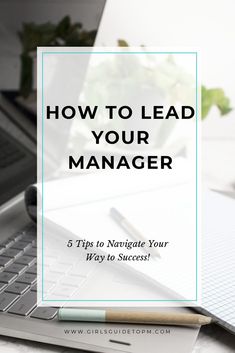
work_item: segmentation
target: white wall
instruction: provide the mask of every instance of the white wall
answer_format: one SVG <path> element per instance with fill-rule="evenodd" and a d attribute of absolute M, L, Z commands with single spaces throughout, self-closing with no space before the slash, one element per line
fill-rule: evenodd
<path fill-rule="evenodd" d="M 102 45 L 116 45 L 118 38 L 124 38 L 132 45 L 138 45 L 143 44 L 151 46 L 183 46 L 196 47 L 200 49 L 201 61 L 201 77 L 202 83 L 209 87 L 223 87 L 227 95 L 231 98 L 232 104 L 235 108 L 235 81 L 234 77 L 235 55 L 235 4 L 234 0 L 133 0 L 107 0 L 103 19 L 97 40 L 97 44 Z M 207 120 L 203 122 L 203 133 L 204 137 L 216 137 L 235 138 L 235 111 L 231 113 L 227 117 L 221 118 L 215 109 L 211 113 Z"/>

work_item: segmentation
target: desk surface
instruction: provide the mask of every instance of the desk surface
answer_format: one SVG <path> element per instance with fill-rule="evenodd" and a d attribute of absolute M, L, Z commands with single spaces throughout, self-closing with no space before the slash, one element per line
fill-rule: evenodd
<path fill-rule="evenodd" d="M 220 327 L 215 325 L 202 327 L 197 340 L 194 348 L 193 353 L 233 353 L 235 350 L 235 335 L 232 335 Z M 62 347 L 48 345 L 35 342 L 26 341 L 17 339 L 4 337 L 2 336 L 0 339 L 0 351 L 6 353 L 59 353 L 74 353 L 79 351 Z"/>

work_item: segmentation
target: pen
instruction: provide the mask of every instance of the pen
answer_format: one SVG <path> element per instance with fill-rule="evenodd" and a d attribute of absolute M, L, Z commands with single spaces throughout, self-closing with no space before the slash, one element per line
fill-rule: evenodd
<path fill-rule="evenodd" d="M 126 219 L 117 209 L 112 207 L 110 210 L 110 214 L 113 219 L 114 220 L 115 220 L 118 225 L 121 226 L 124 231 L 134 239 L 136 240 L 140 240 L 146 242 L 146 238 Z M 150 253 L 159 258 L 161 257 L 159 253 L 156 248 L 148 249 L 143 248 L 141 249 L 147 253 Z"/>
<path fill-rule="evenodd" d="M 58 312 L 58 319 L 61 321 L 74 321 L 97 322 L 124 323 L 137 324 L 149 324 L 172 325 L 206 325 L 212 323 L 212 319 L 213 318 L 198 314 L 183 313 L 169 312 L 145 312 L 137 311 L 115 310 L 110 310 L 69 308 L 60 308 Z"/>

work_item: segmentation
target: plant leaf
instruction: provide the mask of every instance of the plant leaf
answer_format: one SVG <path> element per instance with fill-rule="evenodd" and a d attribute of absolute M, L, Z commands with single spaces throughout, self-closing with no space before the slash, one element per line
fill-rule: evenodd
<path fill-rule="evenodd" d="M 201 110 L 202 119 L 205 119 L 209 112 L 212 106 L 216 106 L 219 110 L 222 116 L 228 114 L 232 109 L 230 105 L 230 101 L 228 97 L 224 93 L 223 89 L 219 88 L 208 89 L 204 86 L 202 86 L 201 91 L 201 99 L 202 103 Z"/>
<path fill-rule="evenodd" d="M 121 39 L 119 39 L 118 42 L 118 46 L 121 47 L 128 47 L 129 46 L 127 42 L 125 40 Z"/>

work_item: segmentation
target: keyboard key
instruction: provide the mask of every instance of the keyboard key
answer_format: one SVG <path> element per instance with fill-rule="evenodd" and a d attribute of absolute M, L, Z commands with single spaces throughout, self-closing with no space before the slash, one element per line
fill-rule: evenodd
<path fill-rule="evenodd" d="M 28 240 L 29 244 L 31 244 L 31 247 L 36 247 L 36 239 L 34 240 L 29 241 Z"/>
<path fill-rule="evenodd" d="M 58 310 L 57 308 L 47 307 L 37 307 L 30 316 L 34 318 L 42 319 L 46 320 L 50 320 L 54 318 L 56 315 Z"/>
<path fill-rule="evenodd" d="M 75 276 L 68 275 L 64 276 L 61 280 L 61 284 L 66 285 L 73 286 L 78 288 L 79 287 L 83 284 L 86 279 L 86 277 L 80 276 Z"/>
<path fill-rule="evenodd" d="M 68 270 L 72 268 L 72 265 L 70 264 L 66 265 L 66 264 L 55 263 L 57 264 L 53 264 L 50 268 L 50 271 L 56 273 L 65 274 Z"/>
<path fill-rule="evenodd" d="M 8 268 L 7 266 L 7 272 L 10 272 L 15 273 L 19 275 L 23 273 L 28 267 L 25 265 L 15 263 L 11 264 Z"/>
<path fill-rule="evenodd" d="M 37 249 L 36 248 L 32 248 L 28 250 L 27 250 L 25 254 L 28 256 L 36 257 L 37 255 Z"/>
<path fill-rule="evenodd" d="M 70 275 L 75 276 L 88 276 L 90 272 L 94 269 L 94 263 L 91 263 L 83 261 L 78 261 L 74 266 L 69 272 Z"/>
<path fill-rule="evenodd" d="M 31 291 L 36 292 L 37 292 L 37 284 L 36 284 L 31 287 Z"/>
<path fill-rule="evenodd" d="M 14 234 L 8 238 L 10 240 L 14 242 L 20 239 L 22 235 L 21 233 L 16 233 Z"/>
<path fill-rule="evenodd" d="M 59 299 L 60 297 L 64 298 L 68 298 L 72 296 L 76 292 L 77 288 L 75 287 L 66 286 L 61 284 L 58 284 L 53 288 L 52 295 L 57 295 Z"/>
<path fill-rule="evenodd" d="M 51 291 L 55 286 L 56 282 L 55 282 L 44 280 L 44 292 L 47 293 Z"/>
<path fill-rule="evenodd" d="M 20 241 L 15 241 L 17 242 L 13 243 L 12 248 L 22 250 L 24 251 L 30 248 L 31 247 L 31 243 L 26 242 L 19 240 Z"/>
<path fill-rule="evenodd" d="M 21 295 L 27 291 L 30 287 L 30 286 L 24 283 L 18 283 L 16 282 L 7 287 L 7 290 L 6 288 L 5 292 L 14 293 L 20 295 Z"/>
<path fill-rule="evenodd" d="M 0 295 L 0 311 L 5 311 L 10 305 L 14 303 L 15 300 L 19 298 L 19 296 L 14 294 L 8 293 L 3 293 L 1 294 Z"/>
<path fill-rule="evenodd" d="M 30 291 L 25 294 L 12 306 L 8 312 L 11 313 L 23 316 L 27 316 L 36 306 L 36 292 L 34 292 Z M 7 296 L 9 295 L 8 293 Z"/>
<path fill-rule="evenodd" d="M 37 264 L 32 265 L 34 266 L 29 267 L 27 271 L 28 273 L 37 274 Z"/>
<path fill-rule="evenodd" d="M 44 265 L 49 266 L 53 265 L 57 259 L 55 256 L 46 255 L 45 253 L 44 260 Z"/>
<path fill-rule="evenodd" d="M 27 233 L 28 234 L 23 234 L 22 239 L 22 241 L 31 242 L 35 242 L 36 240 L 36 236 L 35 234 Z"/>
<path fill-rule="evenodd" d="M 1 256 L 0 259 L 0 266 L 6 267 L 6 266 L 10 265 L 13 261 L 13 259 L 8 257 L 5 257 Z"/>
<path fill-rule="evenodd" d="M 0 293 L 6 286 L 6 284 L 4 283 L 0 283 Z"/>
<path fill-rule="evenodd" d="M 50 270 L 44 273 L 45 275 L 44 277 L 47 281 L 55 283 L 59 281 L 60 281 L 63 276 L 63 274 L 59 273 L 51 272 Z"/>
<path fill-rule="evenodd" d="M 2 243 L 1 242 L 1 246 L 7 248 L 14 244 L 14 241 L 13 240 L 9 238 L 10 239 L 8 239 Z"/>
<path fill-rule="evenodd" d="M 22 250 L 10 248 L 8 250 L 7 248 L 3 254 L 2 252 L 2 256 L 13 258 L 16 258 L 20 256 L 23 252 Z"/>
<path fill-rule="evenodd" d="M 12 240 L 16 241 L 21 240 L 21 239 L 23 235 L 22 233 L 19 233 L 15 234 L 12 238 Z"/>
<path fill-rule="evenodd" d="M 30 274 L 27 272 L 24 273 L 24 274 L 20 276 L 17 280 L 17 282 L 29 284 L 31 285 L 36 283 L 37 278 L 36 275 L 32 274 Z"/>
<path fill-rule="evenodd" d="M 17 275 L 13 273 L 9 273 L 4 271 L 5 272 L 0 273 L 0 282 L 6 283 L 9 284 L 17 277 Z"/>
<path fill-rule="evenodd" d="M 0 247 L 0 254 L 1 254 L 5 251 L 5 247 L 1 246 Z"/>
<path fill-rule="evenodd" d="M 31 265 L 35 263 L 36 262 L 36 258 L 33 258 L 29 256 L 25 255 L 24 255 L 20 257 L 15 260 L 15 262 L 21 264 L 30 266 Z"/>

